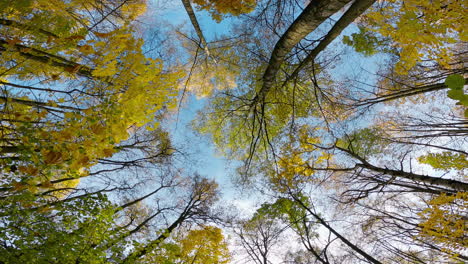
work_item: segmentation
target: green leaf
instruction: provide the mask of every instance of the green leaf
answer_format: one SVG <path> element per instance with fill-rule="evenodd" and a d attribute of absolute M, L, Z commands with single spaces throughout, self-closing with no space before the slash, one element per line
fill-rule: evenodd
<path fill-rule="evenodd" d="M 462 75 L 458 74 L 452 74 L 446 78 L 445 84 L 451 89 L 458 90 L 462 90 L 465 83 L 465 80 Z"/>
<path fill-rule="evenodd" d="M 447 92 L 447 96 L 452 99 L 455 100 L 461 100 L 459 101 L 463 100 L 464 94 L 462 90 L 450 90 Z"/>
<path fill-rule="evenodd" d="M 466 107 L 468 107 L 468 95 L 464 95 L 462 99 L 460 99 L 461 106 L 462 105 Z"/>

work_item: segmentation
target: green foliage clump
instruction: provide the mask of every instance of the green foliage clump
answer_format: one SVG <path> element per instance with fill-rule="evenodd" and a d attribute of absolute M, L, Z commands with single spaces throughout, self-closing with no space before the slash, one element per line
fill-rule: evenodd
<path fill-rule="evenodd" d="M 100 247 L 112 238 L 115 232 L 110 232 L 109 227 L 115 225 L 113 218 L 114 214 L 114 207 L 106 196 L 100 195 L 85 196 L 79 199 L 70 199 L 66 201 L 59 201 L 53 205 L 49 203 L 41 204 L 32 193 L 24 191 L 23 195 L 13 196 L 0 202 L 0 220 L 2 224 L 0 228 L 0 240 L 5 242 L 0 248 L 0 263 L 28 263 L 32 264 L 39 263 L 107 263 L 108 253 L 114 250 Z M 114 246 L 115 252 L 122 252 L 122 248 L 118 249 Z"/>
<path fill-rule="evenodd" d="M 462 170 L 468 167 L 468 160 L 467 156 L 459 153 L 454 153 L 449 151 L 445 151 L 440 153 L 430 153 L 426 155 L 420 156 L 418 159 L 419 162 L 430 165 L 435 169 L 442 170 L 451 170 L 449 169 Z"/>
<path fill-rule="evenodd" d="M 465 84 L 465 80 L 462 75 L 458 74 L 453 74 L 449 76 L 446 79 L 445 83 L 449 89 L 447 93 L 447 96 L 452 99 L 458 101 L 456 105 L 461 105 L 465 107 L 468 107 L 468 95 L 464 93 L 463 88 Z M 466 109 L 464 114 L 467 119 L 468 117 L 468 109 Z"/>
<path fill-rule="evenodd" d="M 343 43 L 354 48 L 356 52 L 361 53 L 365 56 L 371 56 L 379 52 L 382 47 L 385 47 L 385 41 L 377 38 L 375 34 L 367 30 L 363 27 L 359 27 L 359 32 L 351 34 L 351 36 L 343 36 Z"/>
<path fill-rule="evenodd" d="M 378 128 L 368 127 L 370 128 L 366 128 L 358 130 L 352 134 L 344 137 L 338 140 L 336 144 L 339 147 L 350 151 L 363 158 L 367 158 L 373 156 L 383 153 L 384 150 L 388 142 L 385 138 L 382 131 Z"/>

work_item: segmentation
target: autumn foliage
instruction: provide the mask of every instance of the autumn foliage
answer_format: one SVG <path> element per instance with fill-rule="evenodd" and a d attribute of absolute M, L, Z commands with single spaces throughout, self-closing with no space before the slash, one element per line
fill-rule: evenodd
<path fill-rule="evenodd" d="M 316 0 L 203 0 L 181 1 L 190 23 L 179 25 L 171 24 L 186 14 L 166 22 L 165 9 L 148 0 L 21 0 L 0 2 L 0 263 L 162 263 L 167 264 L 280 263 L 463 263 L 467 261 L 468 157 L 466 150 L 468 107 L 466 60 L 466 0 L 386 0 L 382 1 Z M 215 161 L 203 155 L 213 149 L 218 157 L 231 164 L 220 174 Z M 222 32 L 206 32 L 210 28 L 225 19 Z M 201 177 L 197 169 L 210 175 Z"/>

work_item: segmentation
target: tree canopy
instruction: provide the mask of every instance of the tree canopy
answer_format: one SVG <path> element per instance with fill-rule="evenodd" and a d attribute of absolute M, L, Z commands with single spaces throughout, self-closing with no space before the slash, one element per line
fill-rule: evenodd
<path fill-rule="evenodd" d="M 466 1 L 375 0 L 229 0 L 157 1 L 135 0 L 21 0 L 0 2 L 0 263 L 259 263 L 323 263 L 467 263 L 468 159 L 468 115 L 467 72 Z M 227 165 L 219 179 L 214 164 L 222 159 Z M 213 148 L 217 157 L 203 156 Z"/>

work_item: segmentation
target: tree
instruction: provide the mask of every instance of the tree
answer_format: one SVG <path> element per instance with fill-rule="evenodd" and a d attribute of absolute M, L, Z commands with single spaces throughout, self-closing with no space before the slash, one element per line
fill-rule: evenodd
<path fill-rule="evenodd" d="M 222 20 L 223 16 L 227 14 L 231 14 L 237 16 L 241 14 L 247 13 L 252 11 L 255 7 L 257 0 L 235 0 L 231 1 L 209 0 L 194 0 L 193 2 L 197 5 L 200 10 L 205 10 L 209 11 L 213 19 L 218 22 Z"/>
<path fill-rule="evenodd" d="M 153 256 L 150 255 L 144 259 L 150 263 L 154 263 L 155 261 L 159 263 L 200 263 L 214 264 L 229 263 L 231 257 L 221 229 L 213 226 L 201 226 L 201 228 L 191 230 L 175 237 L 173 243 L 166 243 L 161 246 L 161 250 L 156 252 Z"/>
<path fill-rule="evenodd" d="M 52 202 L 44 198 L 26 192 L 22 195 L 17 195 L 1 199 L 1 210 L 0 218 L 3 224 L 0 230 L 0 236 L 3 242 L 0 260 L 6 263 L 13 263 L 19 259 L 33 263 L 51 262 L 55 263 L 68 262 L 105 263 L 109 260 L 129 263 L 157 251 L 165 240 L 183 224 L 191 222 L 199 223 L 209 219 L 210 208 L 217 198 L 217 184 L 209 180 L 196 177 L 192 179 L 185 179 L 186 185 L 182 187 L 179 179 L 168 179 L 153 191 L 140 197 L 132 198 L 123 204 L 112 204 L 109 200 L 105 190 L 70 197 Z M 221 235 L 220 229 L 206 229 L 203 234 L 214 232 L 213 243 L 217 243 Z M 162 199 L 170 191 L 177 191 L 182 194 L 171 199 Z M 228 255 L 225 249 L 219 246 L 220 254 L 217 259 L 227 259 Z M 153 202 L 157 205 L 149 207 L 142 203 L 148 200 Z M 188 255 L 192 249 L 186 248 Z"/>
<path fill-rule="evenodd" d="M 4 173 L 10 173 L 10 180 L 33 185 L 50 181 L 53 174 L 62 174 L 64 178 L 81 177 L 100 158 L 108 157 L 116 152 L 115 144 L 128 139 L 128 127 L 152 127 L 153 116 L 173 103 L 175 92 L 172 87 L 178 75 L 163 73 L 162 61 L 145 57 L 142 51 L 142 40 L 131 36 L 135 29 L 130 23 L 136 9 L 118 11 L 127 1 L 116 6 L 103 2 L 88 5 L 80 2 L 58 2 L 53 8 L 47 0 L 23 5 L 13 5 L 8 7 L 14 15 L 5 20 L 1 28 L 3 32 L 1 64 L 4 70 L 2 82 L 4 89 L 2 93 L 2 158 Z M 101 7 L 108 11 L 102 15 L 98 12 Z M 88 15 L 81 14 L 81 10 L 89 10 Z M 50 9 L 40 9 L 41 5 L 50 6 Z M 106 49 L 107 45 L 113 46 L 112 51 Z M 32 82 L 41 84 L 38 88 Z M 27 16 L 28 12 L 35 16 Z M 62 27 L 55 28 L 58 23 Z"/>
<path fill-rule="evenodd" d="M 33 210 L 29 208 L 38 202 L 35 196 L 23 197 L 15 203 L 10 200 L 2 200 L 1 209 L 2 225 L 0 229 L 0 235 L 2 242 L 0 249 L 0 262 L 5 263 L 16 263 L 20 261 L 31 263 L 61 263 L 65 262 L 72 263 L 107 263 L 107 256 L 106 252 L 95 246 L 107 242 L 116 234 L 109 232 L 109 226 L 115 225 L 113 214 L 114 207 L 105 196 L 99 194 L 64 202 L 52 207 L 44 207 L 39 210 Z M 121 245 L 116 246 L 112 249 L 115 253 L 124 249 Z"/>
<path fill-rule="evenodd" d="M 466 229 L 466 220 L 463 214 L 463 210 L 467 207 L 468 199 L 465 197 L 467 192 L 460 192 L 455 195 L 449 195 L 442 194 L 429 201 L 430 207 L 422 211 L 421 214 L 424 219 L 419 225 L 422 229 L 419 235 L 423 239 L 428 239 L 432 242 L 441 246 L 442 250 L 454 255 L 455 258 L 459 255 L 455 252 L 464 250 L 468 244 L 464 241 L 467 234 Z"/>
<path fill-rule="evenodd" d="M 264 100 L 265 94 L 269 91 L 273 84 L 276 74 L 279 70 L 281 64 L 286 56 L 296 44 L 318 27 L 326 19 L 344 7 L 349 1 L 312 1 L 304 10 L 278 41 L 275 46 L 271 54 L 271 56 L 264 74 L 262 78 L 263 80 L 262 86 L 256 96 L 261 100 Z"/>
<path fill-rule="evenodd" d="M 179 177 L 169 170 L 169 158 L 175 151 L 166 132 L 157 123 L 168 109 L 175 105 L 176 81 L 181 75 L 175 69 L 165 69 L 161 60 L 145 56 L 142 39 L 137 38 L 135 20 L 145 9 L 145 1 L 37 1 L 18 2 L 2 7 L 1 31 L 3 36 L 0 40 L 2 78 L 1 141 L 0 145 L 2 177 L 1 199 L 2 237 L 2 263 L 13 263 L 20 259 L 27 262 L 75 262 L 96 263 L 130 261 L 151 252 L 180 225 L 189 221 L 202 222 L 208 218 L 209 208 L 216 200 L 216 183 L 196 177 Z M 147 169 L 148 176 L 144 178 L 121 178 L 116 172 L 127 171 L 134 168 Z M 155 188 L 141 197 L 142 183 L 155 183 Z M 77 185 L 83 177 L 93 178 L 92 183 L 85 186 Z M 140 196 L 135 197 L 132 192 L 137 193 L 140 186 Z M 116 196 L 111 204 L 107 198 Z M 173 191 L 179 194 L 168 197 Z M 127 199 L 119 199 L 123 193 Z"/>
<path fill-rule="evenodd" d="M 150 238 L 147 242 L 141 245 L 137 242 L 134 250 L 122 259 L 121 263 L 133 263 L 144 257 L 145 255 L 149 254 L 158 248 L 170 235 L 177 228 L 184 223 L 188 221 L 205 220 L 209 218 L 209 211 L 210 207 L 217 199 L 217 185 L 215 182 L 207 180 L 208 179 L 195 178 L 195 181 L 190 186 L 190 194 L 185 198 L 184 203 L 178 216 L 165 228 L 158 230 L 158 236 L 154 238 Z M 142 222 L 145 224 L 154 217 L 151 217 Z M 140 224 L 137 228 L 142 225 Z"/>
<path fill-rule="evenodd" d="M 462 33 L 463 23 L 466 19 L 457 11 L 466 8 L 465 4 L 457 1 L 450 1 L 446 3 L 442 3 L 430 4 L 426 2 L 414 0 L 403 4 L 396 1 L 387 1 L 384 8 L 377 9 L 367 15 L 365 21 L 368 30 L 381 34 L 382 37 L 388 38 L 397 46 L 400 59 L 396 71 L 403 73 L 412 68 L 417 62 L 427 58 L 434 60 L 443 67 L 449 67 L 450 61 L 453 54 L 451 47 L 459 41 L 465 41 L 466 36 Z M 406 34 L 400 34 L 400 32 L 406 32 Z"/>
<path fill-rule="evenodd" d="M 317 76 L 324 76 L 322 65 L 313 65 L 310 76 L 299 75 L 300 69 L 317 57 L 347 24 L 366 10 L 365 3 L 356 1 L 324 37 L 301 59 L 299 52 L 292 53 L 293 48 L 307 42 L 301 40 L 309 33 L 288 42 L 288 36 L 306 13 L 309 7 L 289 25 L 265 60 L 262 45 L 255 50 L 260 66 L 250 71 L 251 79 L 260 81 L 238 81 L 238 88 L 221 94 L 210 105 L 210 112 L 217 113 L 218 119 L 213 116 L 204 116 L 200 131 L 210 133 L 217 144 L 225 153 L 245 162 L 246 166 L 255 172 L 240 171 L 241 177 L 247 179 L 253 175 L 263 175 L 273 193 L 283 192 L 289 188 L 320 182 L 317 175 L 321 175 L 342 194 L 348 204 L 362 204 L 379 211 L 378 216 L 394 220 L 392 227 L 384 230 L 396 235 L 399 225 L 401 231 L 413 234 L 421 232 L 418 221 L 423 221 L 406 207 L 399 208 L 405 212 L 401 219 L 390 210 L 385 210 L 369 202 L 375 199 L 393 199 L 392 193 L 398 193 L 403 197 L 414 196 L 421 200 L 440 195 L 445 192 L 454 195 L 459 192 L 466 192 L 466 182 L 452 174 L 442 178 L 438 175 L 431 176 L 412 171 L 413 162 L 404 160 L 418 151 L 425 154 L 431 147 L 444 151 L 438 157 L 446 156 L 447 169 L 454 168 L 457 161 L 463 162 L 466 156 L 454 140 L 445 145 L 435 142 L 436 138 L 445 141 L 464 136 L 463 120 L 442 121 L 448 112 L 440 111 L 440 118 L 434 115 L 422 117 L 415 112 L 408 111 L 408 117 L 394 114 L 391 121 L 357 131 L 343 133 L 338 130 L 341 124 L 335 126 L 326 119 L 318 94 L 333 103 L 352 94 L 352 89 L 338 93 L 330 87 L 337 84 L 332 80 L 324 82 L 317 81 Z M 410 42 L 396 37 L 392 38 L 372 33 L 395 24 L 385 23 L 366 24 L 376 16 L 382 6 L 375 6 L 361 22 L 361 31 L 346 41 L 355 46 L 359 37 L 371 40 L 375 47 L 392 55 L 399 54 L 399 58 L 394 58 L 382 76 L 377 91 L 361 90 L 376 96 L 357 99 L 358 103 L 346 106 L 346 102 L 334 106 L 354 111 L 360 107 L 392 102 L 428 102 L 428 93 L 450 89 L 445 81 L 448 76 L 463 73 L 459 58 L 442 58 L 445 63 L 422 50 L 415 62 L 411 62 L 413 54 L 407 54 Z M 423 241 L 411 241 L 416 245 L 432 253 L 417 255 L 390 243 L 383 243 L 377 239 L 372 242 L 384 248 L 392 248 L 392 253 L 410 262 L 425 259 L 434 252 L 441 252 L 441 247 L 432 247 Z M 427 3 L 420 6 L 413 3 L 402 8 L 398 3 L 391 4 L 392 12 L 382 8 L 382 13 L 395 12 L 393 17 L 386 17 L 411 25 L 411 17 L 404 14 L 438 8 L 438 4 L 427 8 Z M 298 133 L 294 123 L 305 123 L 318 128 L 321 120 L 331 136 L 311 129 L 305 133 Z M 315 90 L 305 103 L 295 96 L 294 89 Z M 354 253 L 365 257 L 368 261 L 380 261 L 374 255 L 358 248 Z M 341 138 L 335 146 L 321 147 L 320 142 L 336 141 L 336 136 L 341 133 Z M 435 37 L 444 42 L 450 42 L 451 37 L 459 38 L 456 35 L 442 34 Z M 427 163 L 435 154 L 419 155 L 419 160 Z M 432 19 L 416 21 L 425 27 L 431 27 Z M 299 140 L 301 134 L 309 134 L 313 141 Z M 442 44 L 430 43 L 435 50 L 446 49 Z M 282 85 L 272 89 L 277 80 L 287 80 Z M 393 162 L 381 165 L 385 157 L 393 159 Z M 461 76 L 461 86 L 457 86 L 457 91 L 461 91 L 465 80 Z M 463 93 L 456 92 L 462 95 L 455 98 L 462 104 Z M 399 238 L 411 240 L 411 235 L 399 236 Z M 340 186 L 332 179 L 343 179 Z M 418 212 L 423 211 L 424 205 L 419 203 Z M 374 53 L 373 48 L 364 47 L 370 53 Z M 279 111 L 274 111 L 275 104 L 279 105 Z M 318 103 L 310 104 L 310 97 Z M 405 72 L 400 71 L 405 63 Z M 312 1 L 311 5 L 320 1 Z M 443 14 L 440 19 L 446 19 Z"/>
<path fill-rule="evenodd" d="M 284 227 L 282 227 L 276 219 L 273 219 L 260 214 L 256 214 L 249 220 L 240 223 L 239 227 L 234 230 L 239 240 L 241 245 L 248 256 L 248 259 L 254 263 L 259 264 L 266 264 L 271 263 L 272 248 L 279 243 Z"/>

